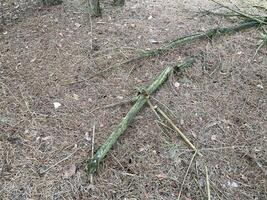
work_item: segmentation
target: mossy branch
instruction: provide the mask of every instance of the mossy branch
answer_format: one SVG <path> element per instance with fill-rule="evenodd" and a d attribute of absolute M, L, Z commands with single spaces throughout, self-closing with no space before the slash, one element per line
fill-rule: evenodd
<path fill-rule="evenodd" d="M 87 163 L 87 173 L 91 174 L 95 172 L 96 171 L 99 164 L 103 159 L 121 135 L 125 132 L 129 125 L 137 114 L 143 107 L 146 103 L 147 102 L 146 95 L 150 95 L 157 91 L 161 85 L 165 82 L 172 72 L 174 70 L 179 70 L 184 69 L 190 66 L 194 63 L 194 59 L 190 59 L 177 66 L 171 67 L 173 66 L 167 66 L 155 80 L 145 89 L 146 93 L 147 94 L 140 93 L 135 103 L 130 110 L 123 119 L 118 126 L 111 134 L 101 147 L 100 147 L 94 155 L 94 157 L 88 160 Z"/>
<path fill-rule="evenodd" d="M 186 44 L 202 39 L 207 39 L 205 38 L 211 39 L 215 37 L 215 36 L 229 34 L 243 30 L 251 28 L 256 26 L 261 25 L 258 21 L 256 21 L 250 20 L 252 21 L 244 22 L 242 23 L 234 26 L 224 27 L 220 27 L 212 29 L 209 30 L 202 33 L 199 33 L 190 35 L 183 37 L 178 38 L 172 41 L 168 44 L 158 49 L 147 51 L 141 54 L 140 57 L 142 57 L 142 59 L 159 55 L 178 47 L 184 44 Z"/>
<path fill-rule="evenodd" d="M 116 69 L 125 65 L 129 64 L 133 62 L 139 61 L 152 57 L 158 56 L 170 51 L 183 45 L 191 43 L 197 40 L 206 39 L 211 39 L 215 37 L 216 36 L 234 33 L 237 32 L 254 27 L 260 26 L 264 24 L 258 22 L 258 21 L 248 19 L 248 20 L 244 21 L 240 24 L 234 25 L 235 26 L 224 27 L 220 27 L 212 29 L 209 30 L 202 33 L 198 33 L 182 37 L 176 38 L 178 39 L 173 40 L 166 45 L 161 47 L 160 48 L 146 51 L 142 51 L 139 55 L 122 63 L 113 65 L 109 67 L 94 74 L 87 79 L 89 79 L 103 74 L 110 70 Z M 261 21 L 267 21 L 267 17 L 266 19 L 261 19 Z M 87 80 L 81 80 L 83 81 L 74 82 L 77 83 L 82 82 Z"/>

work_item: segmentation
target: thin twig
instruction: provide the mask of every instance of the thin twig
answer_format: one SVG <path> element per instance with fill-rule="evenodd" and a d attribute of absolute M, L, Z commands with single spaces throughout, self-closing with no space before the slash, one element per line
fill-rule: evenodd
<path fill-rule="evenodd" d="M 154 100 L 164 107 L 166 110 L 167 112 L 168 110 L 168 113 L 172 115 L 174 118 L 175 116 L 175 115 L 173 111 L 170 109 L 172 108 L 170 108 L 165 104 L 156 98 L 152 96 L 150 97 L 153 101 Z"/>
<path fill-rule="evenodd" d="M 252 20 L 257 22 L 261 24 L 266 24 L 266 22 L 262 20 L 252 16 L 249 14 L 236 10 L 224 5 L 224 4 L 218 2 L 214 0 L 210 0 L 213 2 L 221 6 L 222 7 L 223 7 L 234 12 L 235 13 L 239 14 L 239 15 Z"/>
<path fill-rule="evenodd" d="M 210 186 L 209 179 L 208 170 L 207 166 L 205 166 L 206 178 L 206 183 L 207 197 L 208 200 L 211 200 L 210 190 Z"/>
<path fill-rule="evenodd" d="M 162 119 L 159 115 L 155 109 L 157 108 L 157 106 L 153 106 L 149 98 L 149 96 L 145 97 L 147 98 L 147 102 L 149 106 L 156 116 L 161 123 Z"/>
<path fill-rule="evenodd" d="M 157 121 L 159 124 L 170 130 L 175 132 L 175 130 L 164 123 L 159 121 Z M 192 149 L 191 151 L 193 151 Z"/>
<path fill-rule="evenodd" d="M 68 160 L 68 159 L 76 153 L 79 149 L 80 148 L 77 149 L 72 153 L 61 160 L 52 165 L 46 169 L 41 171 L 40 170 L 40 174 L 43 174 L 47 172 L 51 169 L 64 161 Z"/>
<path fill-rule="evenodd" d="M 195 183 L 200 191 L 200 192 L 204 197 L 204 193 L 200 185 L 198 180 L 197 180 L 195 176 L 193 179 Z M 203 199 L 202 195 L 201 198 L 202 199 Z M 200 197 L 200 196 L 199 195 L 199 197 Z"/>
<path fill-rule="evenodd" d="M 159 107 L 157 107 L 155 108 L 158 113 L 159 111 L 159 115 L 160 113 L 176 131 L 185 142 L 186 143 L 190 146 L 190 148 L 198 153 L 198 155 L 202 156 L 202 155 L 197 149 L 187 138 L 182 132 L 173 122 Z"/>
<path fill-rule="evenodd" d="M 254 55 L 253 54 L 252 60 L 254 60 L 258 52 L 264 44 L 264 41 L 262 41 L 257 48 Z"/>
<path fill-rule="evenodd" d="M 197 153 L 197 152 L 196 150 L 191 159 L 188 167 L 186 173 L 182 182 L 178 197 L 178 200 L 180 200 L 180 198 L 184 184 L 189 171 L 195 157 Z"/>
<path fill-rule="evenodd" d="M 167 138 L 169 138 L 169 136 L 165 130 L 165 129 L 160 126 L 161 125 L 168 126 L 163 123 L 157 120 L 155 120 L 156 123 L 159 128 L 165 136 Z M 164 138 L 165 142 L 168 143 L 170 142 L 168 140 Z"/>
<path fill-rule="evenodd" d="M 93 126 L 92 139 L 92 143 L 91 154 L 91 158 L 93 158 L 94 154 L 94 147 L 95 133 L 95 123 Z M 93 174 L 90 174 L 90 182 L 93 186 Z"/>
<path fill-rule="evenodd" d="M 168 137 L 168 135 L 165 131 L 159 124 L 160 124 L 166 128 L 171 129 L 173 131 L 174 131 L 173 129 L 169 127 L 164 123 L 162 119 L 159 115 L 156 110 L 155 111 L 156 106 L 153 106 L 149 98 L 149 96 L 147 96 L 147 102 L 149 106 L 154 113 L 158 119 L 159 120 L 155 120 L 156 123 L 161 130 L 163 134 L 167 137 Z"/>

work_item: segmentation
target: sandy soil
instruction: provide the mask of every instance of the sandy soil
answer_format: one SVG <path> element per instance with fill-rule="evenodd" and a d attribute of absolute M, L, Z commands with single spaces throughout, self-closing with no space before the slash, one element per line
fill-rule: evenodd
<path fill-rule="evenodd" d="M 262 200 L 267 199 L 266 172 L 267 168 L 266 111 L 267 50 L 264 46 L 253 59 L 261 30 L 250 30 L 215 39 L 199 41 L 179 48 L 160 56 L 129 64 L 88 80 L 91 75 L 108 67 L 134 57 L 140 49 L 154 49 L 178 37 L 220 26 L 226 26 L 237 22 L 236 18 L 226 19 L 219 16 L 204 15 L 200 10 L 217 8 L 214 4 L 207 0 L 177 1 L 131 0 L 122 8 L 112 6 L 110 1 L 103 1 L 103 18 L 91 19 L 84 10 L 85 3 L 75 0 L 53 7 L 43 7 L 11 26 L 6 27 L 0 38 L 0 199 L 132 199 L 177 199 L 181 189 L 181 199 L 206 199 L 205 165 L 208 169 L 211 188 L 211 199 L 249 199 Z M 177 125 L 200 150 L 204 156 L 195 158 L 188 170 L 193 154 L 175 133 L 164 134 L 155 122 L 156 118 L 149 108 L 143 109 L 126 132 L 119 140 L 100 166 L 97 174 L 93 176 L 93 185 L 85 172 L 85 162 L 91 156 L 93 126 L 96 128 L 94 145 L 96 149 L 101 145 L 131 107 L 129 104 L 108 108 L 104 106 L 125 101 L 135 95 L 137 87 L 146 85 L 168 65 L 174 64 L 192 56 L 197 56 L 197 63 L 183 74 L 175 75 L 152 97 L 152 102 L 159 105 L 170 114 Z M 183 180 L 187 171 L 188 173 L 183 184 Z"/>

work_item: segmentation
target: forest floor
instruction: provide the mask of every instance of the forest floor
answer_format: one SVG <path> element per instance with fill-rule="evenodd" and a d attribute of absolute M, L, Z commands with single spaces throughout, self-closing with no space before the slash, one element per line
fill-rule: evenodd
<path fill-rule="evenodd" d="M 76 0 L 52 7 L 43 7 L 5 29 L 0 36 L 0 199 L 123 199 L 127 200 L 142 199 L 168 200 L 177 199 L 181 190 L 181 199 L 188 200 L 207 199 L 205 176 L 205 165 L 208 169 L 211 192 L 211 199 L 267 200 L 266 172 L 267 168 L 267 115 L 266 94 L 267 80 L 267 47 L 261 48 L 253 60 L 261 30 L 251 29 L 241 32 L 208 40 L 199 41 L 180 47 L 162 55 L 129 64 L 90 79 L 88 77 L 114 64 L 123 62 L 135 56 L 138 49 L 144 50 L 157 48 L 178 37 L 218 27 L 238 23 L 237 18 L 227 19 L 221 16 L 206 15 L 199 11 L 217 8 L 215 4 L 207 0 L 185 0 L 181 1 L 169 0 L 136 0 L 126 1 L 125 7 L 113 7 L 110 0 L 102 2 L 103 14 L 101 18 L 91 19 L 85 11 L 85 3 Z M 154 113 L 147 107 L 140 112 L 125 133 L 119 139 L 100 166 L 91 183 L 85 172 L 85 162 L 91 155 L 92 142 L 97 150 L 131 107 L 130 103 L 108 108 L 105 106 L 127 100 L 135 95 L 137 87 L 146 85 L 168 65 L 178 63 L 192 56 L 198 56 L 196 64 L 181 75 L 175 75 L 150 99 L 154 104 L 163 105 L 164 110 L 171 110 L 173 120 L 201 152 L 203 157 L 196 156 L 188 170 L 193 153 L 175 133 L 163 134 L 155 121 Z M 248 6 L 240 1 L 238 6 Z M 95 126 L 94 143 L 92 133 Z"/>

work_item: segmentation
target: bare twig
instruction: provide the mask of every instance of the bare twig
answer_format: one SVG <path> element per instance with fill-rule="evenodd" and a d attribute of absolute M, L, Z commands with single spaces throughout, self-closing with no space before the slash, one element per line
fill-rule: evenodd
<path fill-rule="evenodd" d="M 207 166 L 205 166 L 206 178 L 206 183 L 207 197 L 208 200 L 211 200 L 210 190 L 210 186 L 209 179 L 208 170 Z"/>
<path fill-rule="evenodd" d="M 160 117 L 155 109 L 157 108 L 157 106 L 153 106 L 149 98 L 149 96 L 147 96 L 147 102 L 149 106 L 156 116 L 160 122 L 162 121 L 161 117 Z"/>
<path fill-rule="evenodd" d="M 93 126 L 92 137 L 92 141 L 91 154 L 91 158 L 93 158 L 94 154 L 94 147 L 95 133 L 95 123 Z M 93 186 L 93 174 L 90 174 L 90 182 Z"/>
<path fill-rule="evenodd" d="M 182 182 L 178 197 L 178 200 L 180 200 L 180 198 L 184 184 L 186 179 L 191 166 L 195 157 L 197 153 L 197 152 L 196 150 L 191 159 L 188 167 L 186 173 Z"/>
<path fill-rule="evenodd" d="M 68 159 L 76 153 L 79 149 L 80 148 L 77 149 L 69 155 L 64 158 L 61 160 L 52 165 L 46 169 L 44 170 L 40 170 L 40 174 L 44 174 L 49 171 L 49 170 L 53 168 L 64 161 L 68 160 Z"/>
<path fill-rule="evenodd" d="M 162 117 L 166 119 L 170 125 L 174 128 L 179 135 L 185 142 L 185 143 L 189 145 L 191 149 L 198 153 L 198 155 L 202 156 L 202 155 L 197 149 L 188 139 L 182 132 L 173 122 L 159 107 L 156 107 L 155 109 L 161 116 L 162 114 Z"/>

